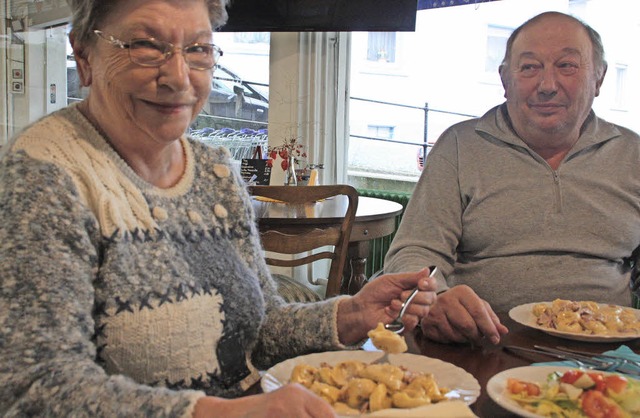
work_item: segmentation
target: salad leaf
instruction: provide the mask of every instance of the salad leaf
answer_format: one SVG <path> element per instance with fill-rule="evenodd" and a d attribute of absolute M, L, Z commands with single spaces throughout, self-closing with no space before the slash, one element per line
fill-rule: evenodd
<path fill-rule="evenodd" d="M 613 375 L 598 372 L 579 370 L 571 370 L 564 373 L 556 372 L 549 374 L 544 382 L 539 383 L 514 380 L 506 387 L 507 395 L 526 410 L 542 416 L 564 418 L 574 418 L 591 417 L 594 409 L 601 407 L 620 417 L 640 417 L 640 381 L 625 377 L 606 378 Z M 517 388 L 525 387 L 529 385 L 537 385 L 541 388 L 539 395 L 533 396 L 525 391 L 516 392 Z M 587 377 L 593 384 L 585 385 Z M 607 380 L 611 383 L 608 387 Z"/>

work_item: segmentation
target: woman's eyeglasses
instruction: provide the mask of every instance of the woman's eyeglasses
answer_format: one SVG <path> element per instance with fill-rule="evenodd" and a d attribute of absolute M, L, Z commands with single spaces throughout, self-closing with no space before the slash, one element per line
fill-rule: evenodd
<path fill-rule="evenodd" d="M 144 38 L 132 39 L 128 43 L 118 39 L 99 30 L 92 31 L 100 38 L 119 48 L 128 50 L 129 56 L 131 62 L 141 66 L 150 67 L 159 67 L 169 60 L 174 54 L 176 50 L 180 50 L 189 68 L 197 70 L 205 70 L 213 68 L 223 54 L 222 50 L 218 46 L 208 43 L 194 43 L 181 48 L 177 47 L 171 43 L 151 38 Z"/>

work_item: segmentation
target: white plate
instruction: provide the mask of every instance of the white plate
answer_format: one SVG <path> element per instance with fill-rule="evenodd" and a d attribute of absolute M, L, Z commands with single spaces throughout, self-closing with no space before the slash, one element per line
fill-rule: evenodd
<path fill-rule="evenodd" d="M 632 340 L 640 338 L 640 333 L 621 334 L 623 333 L 591 335 L 583 333 L 578 333 L 556 330 L 541 326 L 536 323 L 536 318 L 532 311 L 534 306 L 540 303 L 550 304 L 553 302 L 536 302 L 534 303 L 525 304 L 512 308 L 509 312 L 509 316 L 515 321 L 528 327 L 537 329 L 549 334 L 562 338 L 586 342 L 619 342 Z M 629 308 L 636 314 L 636 316 L 640 321 L 640 310 Z M 599 304 L 601 307 L 605 304 Z"/>
<path fill-rule="evenodd" d="M 404 366 L 409 370 L 416 372 L 428 372 L 433 374 L 438 386 L 447 388 L 451 391 L 446 395 L 449 399 L 461 401 L 468 405 L 475 402 L 480 393 L 480 386 L 477 380 L 470 374 L 464 370 L 452 364 L 436 359 L 414 354 L 402 353 L 402 354 L 389 354 L 389 362 L 394 365 Z M 281 362 L 266 371 L 262 378 L 261 383 L 262 390 L 266 393 L 275 390 L 288 383 L 293 369 L 296 365 L 304 363 L 316 367 L 323 363 L 333 365 L 343 361 L 353 360 L 369 363 L 378 359 L 382 356 L 382 352 L 352 351 L 336 351 L 332 352 L 324 352 L 301 356 Z M 402 411 L 408 412 L 413 410 L 393 410 L 399 412 L 393 416 L 403 416 Z M 376 416 L 375 412 L 369 416 Z"/>
<path fill-rule="evenodd" d="M 531 418 L 540 418 L 541 416 L 525 410 L 515 401 L 510 398 L 505 392 L 507 379 L 512 378 L 535 383 L 539 383 L 544 382 L 549 374 L 557 371 L 562 372 L 569 370 L 576 369 L 574 367 L 548 366 L 525 366 L 506 370 L 495 375 L 488 381 L 486 389 L 490 398 L 503 408 L 522 417 Z"/>

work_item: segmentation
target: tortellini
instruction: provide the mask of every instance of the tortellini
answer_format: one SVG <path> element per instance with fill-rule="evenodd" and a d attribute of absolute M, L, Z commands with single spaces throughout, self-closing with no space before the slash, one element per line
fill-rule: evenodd
<path fill-rule="evenodd" d="M 389 354 L 398 354 L 407 351 L 407 346 L 404 337 L 394 332 L 390 331 L 385 328 L 383 323 L 378 323 L 376 328 L 368 332 L 368 336 L 375 347 Z"/>
<path fill-rule="evenodd" d="M 562 331 L 595 335 L 620 334 L 640 334 L 640 321 L 632 309 L 613 305 L 600 305 L 591 301 L 584 302 L 556 299 L 550 304 L 542 303 L 533 305 L 532 313 L 536 318 L 536 323 L 541 326 Z"/>
<path fill-rule="evenodd" d="M 391 408 L 412 408 L 446 400 L 445 396 L 447 389 L 438 386 L 432 374 L 411 372 L 402 367 L 390 364 L 369 364 L 359 361 L 344 361 L 332 366 L 325 364 L 316 367 L 301 363 L 293 368 L 290 381 L 294 383 L 300 383 L 330 403 L 336 412 L 342 415 L 356 415 Z"/>

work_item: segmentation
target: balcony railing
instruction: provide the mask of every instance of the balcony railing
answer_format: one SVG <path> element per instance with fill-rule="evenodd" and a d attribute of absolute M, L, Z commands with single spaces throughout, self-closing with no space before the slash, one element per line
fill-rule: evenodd
<path fill-rule="evenodd" d="M 434 145 L 428 141 L 429 127 L 429 112 L 433 112 L 471 118 L 477 117 L 477 115 L 472 115 L 463 113 L 430 108 L 427 102 L 423 107 L 403 104 L 383 101 L 356 97 L 350 97 L 350 100 L 378 104 L 384 106 L 390 106 L 399 108 L 412 109 L 422 112 L 423 124 L 422 142 L 402 140 L 350 134 L 350 138 L 358 138 L 375 141 L 408 145 L 417 145 L 422 146 L 422 154 L 423 158 L 428 154 L 429 148 Z"/>

